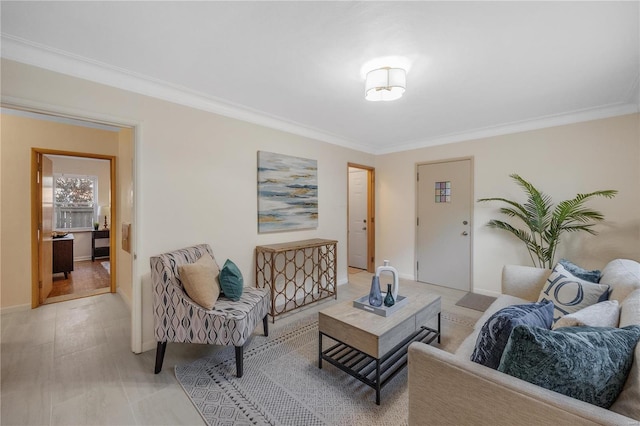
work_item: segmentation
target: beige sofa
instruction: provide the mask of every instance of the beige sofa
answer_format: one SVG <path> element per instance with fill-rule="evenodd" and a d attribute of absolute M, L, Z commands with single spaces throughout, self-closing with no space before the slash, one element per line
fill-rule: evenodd
<path fill-rule="evenodd" d="M 622 392 L 612 407 L 608 410 L 537 386 L 476 363 L 470 360 L 480 328 L 492 313 L 506 306 L 536 301 L 550 271 L 531 267 L 510 265 L 504 267 L 502 279 L 502 294 L 489 308 L 477 322 L 472 333 L 453 354 L 422 343 L 410 344 L 408 357 L 409 373 L 409 425 L 431 424 L 438 425 L 517 425 L 577 424 L 640 425 L 640 343 L 636 346 L 634 363 Z M 621 306 L 620 327 L 640 323 L 640 264 L 632 260 L 618 259 L 608 263 L 603 270 L 600 282 L 611 286 L 610 299 L 619 301 Z"/>

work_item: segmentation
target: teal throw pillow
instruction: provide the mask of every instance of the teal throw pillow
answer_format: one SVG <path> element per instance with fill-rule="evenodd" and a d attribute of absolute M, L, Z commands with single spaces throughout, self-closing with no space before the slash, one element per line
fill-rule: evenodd
<path fill-rule="evenodd" d="M 530 326 L 518 326 L 514 328 L 504 351 L 498 370 L 505 373 L 547 389 L 608 409 L 615 401 L 622 390 L 632 365 L 635 346 L 640 338 L 640 326 L 635 325 L 622 328 L 600 327 L 566 327 L 554 331 Z"/>
<path fill-rule="evenodd" d="M 475 347 L 470 359 L 475 362 L 486 366 L 493 369 L 497 369 L 503 352 L 513 328 L 518 325 L 526 325 L 542 327 L 550 329 L 553 321 L 554 304 L 547 302 L 516 305 L 506 307 L 494 313 L 488 319 L 483 325 L 478 335 Z"/>
<path fill-rule="evenodd" d="M 576 265 L 570 261 L 562 258 L 559 262 L 566 270 L 576 277 L 594 283 L 599 283 L 601 276 L 601 270 L 587 270 Z"/>
<path fill-rule="evenodd" d="M 243 277 L 238 267 L 231 260 L 227 259 L 219 275 L 219 280 L 222 291 L 225 297 L 233 301 L 238 301 L 242 295 L 243 287 Z"/>

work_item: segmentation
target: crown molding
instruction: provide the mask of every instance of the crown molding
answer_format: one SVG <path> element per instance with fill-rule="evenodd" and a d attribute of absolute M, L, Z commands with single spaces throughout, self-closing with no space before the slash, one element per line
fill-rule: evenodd
<path fill-rule="evenodd" d="M 8 103 L 7 106 L 0 107 L 0 113 L 5 114 L 12 115 L 21 117 L 32 118 L 59 123 L 67 124 L 112 132 L 118 132 L 123 128 L 115 126 L 104 124 L 91 120 L 83 120 L 76 118 L 72 118 L 50 113 L 48 114 L 33 111 L 35 110 L 11 107 Z"/>
<path fill-rule="evenodd" d="M 74 54 L 7 34 L 3 33 L 0 35 L 1 43 L 1 57 L 56 72 L 174 103 L 286 132 L 363 152 L 373 153 L 370 147 L 342 137 L 240 105 L 235 104 L 213 97 L 204 95 L 190 89 Z"/>
<path fill-rule="evenodd" d="M 467 132 L 447 134 L 428 139 L 423 139 L 383 149 L 378 150 L 373 154 L 380 155 L 442 145 L 486 138 L 565 125 L 636 113 L 640 111 L 639 105 L 633 103 L 620 103 L 616 104 L 576 111 L 572 112 L 503 124 L 477 129 Z"/>
<path fill-rule="evenodd" d="M 374 147 L 314 128 L 241 105 L 234 104 L 218 98 L 203 95 L 190 89 L 77 55 L 7 34 L 0 33 L 1 57 L 56 72 L 151 97 L 243 121 L 370 154 L 380 155 L 447 144 L 545 128 L 640 112 L 639 76 L 629 90 L 625 102 L 550 116 L 509 123 L 457 133 L 442 135 L 431 138 L 409 141 L 405 143 Z"/>

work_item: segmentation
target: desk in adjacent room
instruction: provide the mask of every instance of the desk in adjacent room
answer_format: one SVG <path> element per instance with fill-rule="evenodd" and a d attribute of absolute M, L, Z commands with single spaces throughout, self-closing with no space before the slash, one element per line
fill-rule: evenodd
<path fill-rule="evenodd" d="M 73 234 L 67 234 L 66 236 L 62 237 L 53 238 L 53 273 L 64 273 L 65 279 L 68 278 L 68 273 L 74 270 L 74 238 Z"/>

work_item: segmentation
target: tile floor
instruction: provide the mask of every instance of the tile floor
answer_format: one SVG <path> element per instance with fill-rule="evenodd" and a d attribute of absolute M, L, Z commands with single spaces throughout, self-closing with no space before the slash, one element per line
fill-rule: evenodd
<path fill-rule="evenodd" d="M 105 294 L 42 306 L 34 310 L 9 313 L 1 316 L 0 425 L 203 425 L 202 420 L 175 378 L 173 367 L 205 356 L 218 348 L 213 346 L 182 344 L 168 344 L 162 373 L 154 375 L 155 350 L 136 355 L 130 351 L 130 312 L 118 294 Z M 350 300 L 368 293 L 371 277 L 366 271 L 349 276 L 349 284 L 340 286 L 338 300 Z M 442 295 L 443 309 L 477 319 L 482 313 L 454 305 L 465 292 L 424 284 L 427 288 Z M 282 327 L 302 313 L 297 311 L 277 319 L 270 327 Z M 316 312 L 335 300 L 329 299 L 301 310 L 306 313 Z M 258 325 L 256 333 L 263 332 Z"/>

